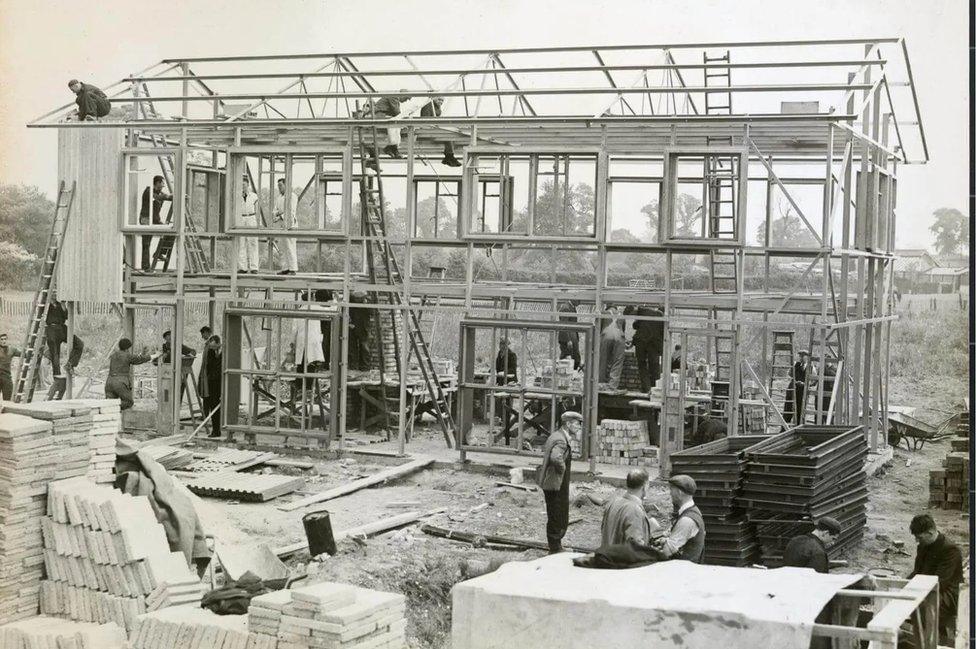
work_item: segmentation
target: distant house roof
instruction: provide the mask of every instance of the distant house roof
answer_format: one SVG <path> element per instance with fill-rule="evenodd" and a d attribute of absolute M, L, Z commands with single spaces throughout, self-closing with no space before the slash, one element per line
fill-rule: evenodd
<path fill-rule="evenodd" d="M 969 263 L 969 256 L 964 254 L 960 254 L 958 255 L 947 255 L 938 257 L 936 260 L 939 266 L 950 268 L 955 268 L 968 267 Z"/>
<path fill-rule="evenodd" d="M 925 273 L 934 277 L 945 277 L 960 276 L 968 273 L 969 269 L 968 267 L 951 268 L 939 267 L 935 267 L 925 271 Z"/>
<path fill-rule="evenodd" d="M 925 249 L 896 249 L 895 254 L 897 258 L 895 265 L 896 272 L 901 271 L 909 272 L 916 271 L 924 272 L 929 269 L 939 265 L 935 258 Z"/>

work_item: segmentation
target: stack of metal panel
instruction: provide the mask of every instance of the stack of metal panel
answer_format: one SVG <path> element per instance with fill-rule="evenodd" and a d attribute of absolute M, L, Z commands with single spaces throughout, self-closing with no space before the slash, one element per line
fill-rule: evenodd
<path fill-rule="evenodd" d="M 689 475 L 696 481 L 697 489 L 694 499 L 702 513 L 706 526 L 706 538 L 703 563 L 736 566 L 746 566 L 755 563 L 759 554 L 759 547 L 751 524 L 737 499 L 746 467 L 746 449 L 767 439 L 767 436 L 736 436 L 717 440 L 671 454 L 671 473 Z"/>
<path fill-rule="evenodd" d="M 828 551 L 833 556 L 858 541 L 863 533 L 868 495 L 864 465 L 868 448 L 862 427 L 803 425 L 766 439 L 746 450 L 747 467 L 738 502 L 746 507 L 750 521 L 755 524 L 764 563 L 774 565 L 780 561 L 786 544 L 792 537 L 810 530 L 813 521 L 829 515 L 841 523 L 842 533 Z"/>

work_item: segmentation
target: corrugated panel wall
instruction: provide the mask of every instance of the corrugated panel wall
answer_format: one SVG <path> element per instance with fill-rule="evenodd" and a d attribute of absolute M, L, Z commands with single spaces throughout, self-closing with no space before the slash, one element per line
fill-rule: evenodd
<path fill-rule="evenodd" d="M 120 129 L 98 128 L 67 128 L 59 130 L 59 177 L 69 188 L 73 180 L 77 182 L 73 205 L 61 257 L 57 279 L 57 292 L 59 299 L 75 301 L 120 302 L 122 298 L 122 270 L 123 238 L 119 228 L 120 167 L 122 160 L 123 133 Z"/>

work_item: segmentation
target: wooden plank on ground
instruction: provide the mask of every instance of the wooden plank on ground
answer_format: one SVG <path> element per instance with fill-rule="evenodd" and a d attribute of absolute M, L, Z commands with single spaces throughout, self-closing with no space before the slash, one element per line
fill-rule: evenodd
<path fill-rule="evenodd" d="M 300 500 L 277 506 L 281 511 L 292 511 L 340 497 L 362 489 L 384 483 L 388 481 L 400 478 L 425 468 L 433 464 L 434 459 L 419 459 L 389 469 L 378 473 L 314 495 Z"/>
<path fill-rule="evenodd" d="M 405 526 L 425 517 L 444 512 L 447 509 L 443 507 L 425 512 L 413 511 L 407 512 L 341 531 L 334 534 L 335 543 L 348 538 L 371 535 Z M 273 549 L 278 558 L 308 548 L 307 539 Z"/>

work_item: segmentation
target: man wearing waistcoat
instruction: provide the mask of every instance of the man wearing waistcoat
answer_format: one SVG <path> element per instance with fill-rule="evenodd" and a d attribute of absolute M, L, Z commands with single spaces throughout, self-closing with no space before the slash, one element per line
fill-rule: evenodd
<path fill-rule="evenodd" d="M 692 477 L 685 475 L 674 475 L 669 480 L 671 498 L 675 511 L 670 532 L 655 543 L 655 547 L 668 559 L 682 559 L 701 564 L 706 531 L 702 515 L 694 502 L 693 497 L 697 487 Z"/>

